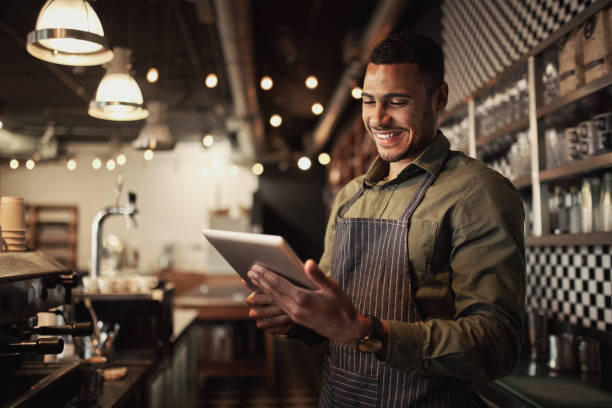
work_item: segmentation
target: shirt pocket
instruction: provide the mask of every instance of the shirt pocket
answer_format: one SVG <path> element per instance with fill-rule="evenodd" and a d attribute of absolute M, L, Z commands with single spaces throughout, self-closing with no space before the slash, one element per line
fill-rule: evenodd
<path fill-rule="evenodd" d="M 418 281 L 425 281 L 431 278 L 432 260 L 438 228 L 438 223 L 430 220 L 426 220 L 412 219 L 408 235 L 408 257 Z"/>

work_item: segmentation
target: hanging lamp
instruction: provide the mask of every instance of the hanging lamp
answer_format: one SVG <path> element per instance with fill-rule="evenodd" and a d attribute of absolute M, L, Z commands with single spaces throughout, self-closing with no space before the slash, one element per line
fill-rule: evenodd
<path fill-rule="evenodd" d="M 167 123 L 167 104 L 156 100 L 148 101 L 146 105 L 150 114 L 136 139 L 132 141 L 131 145 L 134 149 L 141 150 L 170 150 L 174 148 L 175 143 Z"/>
<path fill-rule="evenodd" d="M 131 67 L 130 60 L 131 50 L 121 47 L 114 47 L 113 50 L 115 56 L 106 69 L 106 73 L 102 79 L 97 89 L 95 97 L 90 103 L 88 112 L 90 116 L 101 119 L 119 121 L 129 121 L 145 119 L 149 114 L 148 110 L 142 107 L 143 103 L 143 97 L 140 89 L 135 79 L 131 76 L 129 71 Z"/>
<path fill-rule="evenodd" d="M 113 59 L 113 53 L 110 49 L 99 18 L 87 0 L 48 0 L 41 10 L 38 16 L 35 29 L 28 34 L 26 49 L 31 55 L 48 62 L 65 65 L 78 66 L 87 66 L 104 64 Z"/>

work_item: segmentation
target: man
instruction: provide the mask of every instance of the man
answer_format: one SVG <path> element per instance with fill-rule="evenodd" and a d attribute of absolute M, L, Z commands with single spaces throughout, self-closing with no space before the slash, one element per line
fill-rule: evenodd
<path fill-rule="evenodd" d="M 433 407 L 478 406 L 483 403 L 469 387 L 470 380 L 490 380 L 510 373 L 522 344 L 525 277 L 522 200 L 510 182 L 480 162 L 450 149 L 448 141 L 436 128 L 437 117 L 447 104 L 448 87 L 443 78 L 444 67 L 441 48 L 423 35 L 400 33 L 389 36 L 373 50 L 364 79 L 362 117 L 366 128 L 375 143 L 379 155 L 365 174 L 349 182 L 336 197 L 326 232 L 325 249 L 319 265 L 308 259 L 304 271 L 319 289 L 306 290 L 255 264 L 247 274 L 256 287 L 247 300 L 258 326 L 272 333 L 299 336 L 310 330 L 329 341 L 321 398 L 321 406 Z"/>

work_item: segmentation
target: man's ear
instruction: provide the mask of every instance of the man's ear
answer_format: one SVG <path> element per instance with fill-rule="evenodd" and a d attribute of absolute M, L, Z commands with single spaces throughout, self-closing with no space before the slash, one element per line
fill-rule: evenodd
<path fill-rule="evenodd" d="M 440 112 L 445 109 L 446 106 L 448 101 L 448 86 L 445 82 L 440 85 L 434 96 L 436 98 L 434 102 L 437 112 Z"/>

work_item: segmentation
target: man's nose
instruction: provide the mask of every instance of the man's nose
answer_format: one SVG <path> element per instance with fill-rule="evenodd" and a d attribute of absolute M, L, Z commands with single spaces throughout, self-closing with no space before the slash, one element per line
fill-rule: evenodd
<path fill-rule="evenodd" d="M 387 124 L 392 120 L 384 104 L 377 104 L 373 110 L 372 114 L 370 118 L 370 127 L 374 127 Z"/>

